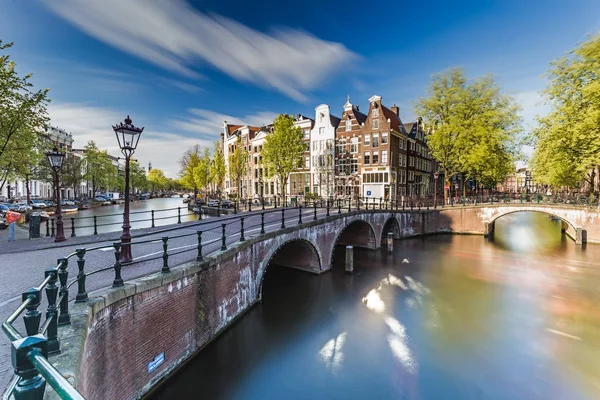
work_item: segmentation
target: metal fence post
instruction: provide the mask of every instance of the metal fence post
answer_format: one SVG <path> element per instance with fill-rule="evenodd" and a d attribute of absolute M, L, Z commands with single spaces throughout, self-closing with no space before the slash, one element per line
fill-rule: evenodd
<path fill-rule="evenodd" d="M 155 226 L 155 211 L 153 210 L 151 210 L 151 227 L 154 228 Z"/>
<path fill-rule="evenodd" d="M 18 381 L 12 393 L 15 399 L 20 400 L 43 400 L 46 386 L 46 381 L 28 359 L 28 355 L 34 351 L 46 358 L 48 354 L 47 347 L 47 340 L 41 333 L 36 335 L 14 341 L 11 348 L 12 358 L 12 362 L 15 373 L 18 377 Z"/>
<path fill-rule="evenodd" d="M 55 225 L 53 217 L 51 220 L 51 237 L 55 237 Z"/>
<path fill-rule="evenodd" d="M 202 249 L 202 231 L 198 230 L 200 231 L 197 231 L 197 254 L 196 261 L 201 261 L 203 260 Z"/>
<path fill-rule="evenodd" d="M 298 224 L 302 224 L 303 223 L 302 220 L 302 205 L 299 205 L 298 223 Z"/>
<path fill-rule="evenodd" d="M 72 217 L 71 220 L 71 237 L 76 237 L 75 230 L 75 218 Z"/>
<path fill-rule="evenodd" d="M 59 258 L 58 261 L 58 276 L 60 283 L 60 287 L 59 294 L 61 297 L 60 307 L 58 319 L 58 325 L 70 324 L 70 317 L 68 309 L 68 290 L 67 286 L 68 274 L 68 258 Z"/>
<path fill-rule="evenodd" d="M 181 207 L 178 207 L 178 219 L 177 223 L 180 224 L 181 224 Z"/>
<path fill-rule="evenodd" d="M 51 267 L 45 271 L 45 277 L 51 277 L 45 289 L 48 302 L 46 317 L 49 322 L 46 335 L 48 340 L 48 351 L 51 355 L 59 352 L 59 342 L 57 336 L 57 327 L 58 311 L 56 302 L 59 288 L 57 284 L 58 278 L 58 269 L 55 267 Z"/>
<path fill-rule="evenodd" d="M 351 211 L 351 198 L 349 198 L 348 201 L 348 213 L 352 212 Z"/>
<path fill-rule="evenodd" d="M 226 224 L 222 224 L 222 242 L 221 251 L 223 251 L 227 250 L 226 241 Z"/>
<path fill-rule="evenodd" d="M 121 276 L 121 269 L 122 267 L 120 261 L 120 254 L 121 246 L 120 242 L 113 243 L 113 244 L 115 259 L 115 266 L 114 264 L 115 276 L 112 286 L 113 288 L 120 287 L 124 286 L 123 280 Z"/>
<path fill-rule="evenodd" d="M 97 229 L 97 216 L 94 216 L 93 219 L 94 227 L 94 231 L 93 235 L 97 235 L 98 234 Z"/>
<path fill-rule="evenodd" d="M 161 239 L 163 243 L 162 245 L 163 247 L 163 256 L 162 254 L 163 262 L 163 266 L 161 270 L 162 273 L 169 273 L 170 269 L 168 265 L 168 237 L 162 237 Z"/>
<path fill-rule="evenodd" d="M 277 206 L 277 200 L 276 196 L 273 196 L 274 200 L 274 207 L 276 210 Z"/>
<path fill-rule="evenodd" d="M 261 229 L 260 234 L 265 234 L 264 223 L 264 217 L 265 213 L 263 211 L 261 214 Z"/>
<path fill-rule="evenodd" d="M 285 210 L 283 207 L 281 210 L 281 229 L 284 229 L 285 227 L 285 215 L 284 217 Z"/>
<path fill-rule="evenodd" d="M 86 279 L 86 275 L 84 271 L 85 261 L 84 257 L 86 253 L 86 248 L 81 248 L 76 250 L 78 270 L 77 280 L 78 284 L 78 291 L 75 302 L 77 303 L 86 301 L 88 299 L 88 295 L 86 291 L 85 283 Z"/>
<path fill-rule="evenodd" d="M 265 210 L 264 197 L 261 196 L 261 202 L 263 212 Z"/>
<path fill-rule="evenodd" d="M 202 207 L 201 203 L 198 207 L 199 213 L 198 220 L 202 220 Z"/>
<path fill-rule="evenodd" d="M 338 215 L 341 214 L 341 199 L 338 199 Z"/>
<path fill-rule="evenodd" d="M 252 210 L 252 199 L 249 199 L 248 202 L 248 212 L 251 212 Z"/>
<path fill-rule="evenodd" d="M 237 200 L 235 201 L 234 202 L 234 214 L 237 214 L 238 206 Z"/>
<path fill-rule="evenodd" d="M 46 220 L 46 237 L 50 237 L 49 222 L 49 220 Z"/>
<path fill-rule="evenodd" d="M 241 227 L 240 238 L 240 242 L 245 241 L 244 232 L 244 217 L 241 217 L 240 219 Z"/>
<path fill-rule="evenodd" d="M 384 198 L 380 197 L 379 208 L 381 211 L 382 207 L 383 199 Z"/>
<path fill-rule="evenodd" d="M 356 200 L 356 208 L 359 212 L 360 210 L 360 195 Z"/>
<path fill-rule="evenodd" d="M 315 200 L 313 203 L 314 213 L 314 215 L 313 220 L 317 220 L 317 204 Z"/>
<path fill-rule="evenodd" d="M 41 291 L 36 288 L 30 288 L 22 293 L 22 300 L 24 303 L 27 299 L 31 298 L 31 300 L 26 307 L 27 311 L 23 318 L 25 327 L 26 328 L 27 336 L 32 336 L 38 334 L 41 318 L 41 312 L 37 309 L 41 302 Z"/>
<path fill-rule="evenodd" d="M 327 199 L 326 208 L 326 216 L 329 217 L 330 215 L 330 206 L 329 199 Z"/>

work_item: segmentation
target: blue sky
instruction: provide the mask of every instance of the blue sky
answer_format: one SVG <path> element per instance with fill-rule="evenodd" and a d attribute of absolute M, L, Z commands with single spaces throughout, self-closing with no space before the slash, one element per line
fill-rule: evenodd
<path fill-rule="evenodd" d="M 20 71 L 34 73 L 33 83 L 39 87 L 50 87 L 52 101 L 49 111 L 54 124 L 73 132 L 78 148 L 92 139 L 116 155 L 116 141 L 110 127 L 130 114 L 135 124 L 146 127 L 136 154 L 144 165 L 149 161 L 172 177 L 177 174 L 179 154 L 193 144 L 209 145 L 218 138 L 223 120 L 261 125 L 278 113 L 314 115 L 314 106 L 327 102 L 338 117 L 347 96 L 366 109 L 370 95 L 381 95 L 385 104 L 399 104 L 403 121 L 413 119 L 412 103 L 424 94 L 432 74 L 454 66 L 462 66 L 470 77 L 492 73 L 505 92 L 514 96 L 522 105 L 526 126 L 532 125 L 535 114 L 547 111 L 538 92 L 545 87 L 543 76 L 550 61 L 565 54 L 588 35 L 600 30 L 600 2 L 596 0 L 413 1 L 339 2 L 309 0 L 280 2 L 151 0 L 3 0 L 0 18 L 0 40 L 16 43 L 10 52 Z"/>

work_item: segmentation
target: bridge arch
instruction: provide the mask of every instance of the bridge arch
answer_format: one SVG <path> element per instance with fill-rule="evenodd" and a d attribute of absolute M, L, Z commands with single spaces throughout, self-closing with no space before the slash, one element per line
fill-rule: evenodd
<path fill-rule="evenodd" d="M 331 248 L 330 261 L 330 265 L 333 266 L 335 250 L 337 246 L 346 246 L 350 245 L 356 247 L 372 249 L 378 248 L 380 244 L 380 238 L 377 237 L 375 229 L 370 222 L 360 218 L 356 218 L 348 222 L 343 229 L 336 234 Z"/>
<path fill-rule="evenodd" d="M 322 258 L 318 250 L 313 243 L 308 240 L 301 238 L 293 238 L 282 243 L 271 252 L 261 263 L 258 270 L 258 280 L 259 284 L 258 291 L 258 300 L 262 299 L 262 292 L 265 275 L 271 264 L 318 274 L 322 271 Z"/>
<path fill-rule="evenodd" d="M 496 215 L 494 215 L 484 222 L 484 235 L 488 236 L 493 235 L 495 228 L 495 223 L 498 219 L 510 214 L 526 212 L 533 212 L 545 214 L 561 220 L 562 224 L 562 231 L 565 232 L 575 240 L 578 245 L 583 241 L 585 241 L 585 233 L 581 236 L 582 228 L 577 226 L 576 224 L 558 213 L 554 212 L 550 210 L 538 207 L 525 207 L 523 208 L 513 208 L 501 211 Z"/>
<path fill-rule="evenodd" d="M 400 225 L 396 217 L 394 216 L 390 216 L 385 222 L 382 227 L 381 234 L 381 242 L 382 242 L 387 238 L 387 234 L 390 232 L 394 233 L 393 234 L 394 239 L 399 239 L 400 237 Z"/>

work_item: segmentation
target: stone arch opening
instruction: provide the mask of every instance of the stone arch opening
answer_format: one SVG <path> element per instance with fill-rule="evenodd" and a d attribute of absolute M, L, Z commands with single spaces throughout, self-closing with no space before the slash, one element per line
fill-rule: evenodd
<path fill-rule="evenodd" d="M 361 219 L 356 219 L 348 224 L 338 235 L 335 242 L 335 245 L 345 245 L 343 246 L 351 245 L 357 247 L 372 249 L 377 248 L 377 240 L 374 229 L 370 223 Z"/>
<path fill-rule="evenodd" d="M 395 239 L 399 239 L 400 237 L 400 226 L 397 219 L 394 217 L 390 217 L 384 224 L 382 228 L 381 237 L 381 243 L 383 243 L 387 238 L 388 233 L 393 233 L 394 240 Z"/>
<path fill-rule="evenodd" d="M 317 274 L 321 273 L 321 258 L 318 251 L 312 243 L 304 239 L 294 239 L 284 243 L 277 248 L 263 264 L 261 269 L 262 273 L 258 294 L 258 298 L 262 300 L 262 294 L 265 277 L 269 270 L 273 268 L 283 267 Z"/>
<path fill-rule="evenodd" d="M 484 222 L 484 236 L 493 237 L 495 229 L 495 224 L 497 220 L 508 215 L 519 213 L 537 213 L 546 215 L 561 221 L 561 231 L 575 240 L 578 245 L 586 241 L 586 232 L 580 227 L 578 227 L 570 221 L 561 216 L 543 209 L 523 209 L 521 210 L 513 210 L 499 214 L 500 215 L 495 216 L 488 221 Z"/>

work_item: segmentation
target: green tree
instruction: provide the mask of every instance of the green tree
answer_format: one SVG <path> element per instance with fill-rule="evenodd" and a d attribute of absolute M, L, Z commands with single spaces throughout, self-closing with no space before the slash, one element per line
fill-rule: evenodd
<path fill-rule="evenodd" d="M 148 174 L 148 181 L 152 187 L 152 191 L 161 190 L 166 189 L 169 183 L 169 179 L 165 176 L 163 171 L 159 169 L 153 168 Z"/>
<path fill-rule="evenodd" d="M 239 136 L 235 146 L 235 147 L 229 158 L 228 174 L 231 182 L 235 183 L 236 191 L 236 199 L 239 201 L 241 193 L 241 182 L 242 178 L 246 173 L 248 165 L 248 152 L 242 142 Z"/>
<path fill-rule="evenodd" d="M 424 117 L 430 127 L 426 139 L 433 158 L 438 161 L 446 179 L 446 184 L 450 187 L 450 180 L 456 173 L 463 173 L 466 178 L 475 178 L 491 185 L 495 181 L 502 181 L 506 175 L 502 176 L 505 171 L 509 171 L 513 168 L 514 160 L 518 155 L 519 137 L 521 130 L 521 120 L 519 116 L 519 108 L 512 98 L 501 93 L 499 88 L 491 77 L 483 77 L 469 83 L 461 68 L 454 68 L 440 74 L 435 75 L 428 90 L 428 96 L 419 99 L 415 105 L 416 112 Z M 450 194 L 445 192 L 445 199 Z"/>
<path fill-rule="evenodd" d="M 149 186 L 145 170 L 141 166 L 138 161 L 132 160 L 130 163 L 130 172 L 131 192 L 135 194 L 136 190 L 141 191 L 148 189 Z"/>
<path fill-rule="evenodd" d="M 47 96 L 49 89 L 35 91 L 30 81 L 31 73 L 21 77 L 17 72 L 15 64 L 8 54 L 1 54 L 0 59 L 0 172 L 0 190 L 4 185 L 6 180 L 16 174 L 18 169 L 32 159 L 31 155 L 39 149 L 45 125 L 48 120 L 46 109 L 49 100 Z M 12 47 L 12 43 L 3 44 L 0 40 L 0 52 Z M 27 165 L 28 169 L 31 164 Z"/>
<path fill-rule="evenodd" d="M 198 186 L 196 181 L 194 178 L 194 170 L 199 164 L 201 159 L 201 155 L 200 146 L 196 144 L 185 152 L 182 157 L 180 161 L 180 183 L 184 186 L 194 191 L 194 199 L 196 199 L 198 192 Z"/>
<path fill-rule="evenodd" d="M 210 166 L 211 164 L 210 152 L 208 148 L 205 148 L 202 156 L 198 165 L 194 170 L 194 179 L 197 187 L 202 191 L 206 191 L 207 187 L 211 182 Z"/>
<path fill-rule="evenodd" d="M 535 148 L 530 162 L 536 181 L 558 188 L 564 186 L 576 187 L 586 181 L 590 188 L 589 194 L 591 199 L 596 194 L 595 179 L 596 169 L 600 162 L 600 33 L 597 33 L 572 51 L 569 55 L 551 63 L 551 68 L 548 74 L 550 84 L 544 92 L 553 110 L 546 116 L 538 119 L 538 125 L 532 135 Z"/>
<path fill-rule="evenodd" d="M 77 192 L 85 178 L 83 167 L 84 165 L 83 159 L 82 159 L 71 154 L 68 154 L 66 158 L 64 159 L 60 175 L 63 188 L 64 187 L 69 187 L 73 188 L 75 196 L 79 195 Z"/>
<path fill-rule="evenodd" d="M 306 146 L 303 140 L 304 135 L 301 129 L 294 125 L 294 120 L 292 116 L 284 114 L 280 114 L 275 119 L 273 125 L 273 131 L 266 137 L 262 151 L 263 161 L 266 168 L 267 177 L 277 176 L 282 189 L 282 195 L 285 202 L 286 188 L 290 173 L 296 169 L 302 160 Z"/>
<path fill-rule="evenodd" d="M 222 145 L 222 141 L 215 141 L 214 146 L 213 159 L 210 168 L 211 181 L 213 182 L 216 187 L 217 193 L 219 197 L 220 197 L 226 174 L 227 173 L 225 159 Z"/>
<path fill-rule="evenodd" d="M 115 177 L 118 171 L 112 163 L 106 151 L 100 151 L 94 141 L 89 141 L 85 148 L 84 159 L 84 177 L 88 183 L 91 183 L 93 194 L 96 195 L 99 189 L 109 189 L 115 182 Z"/>

